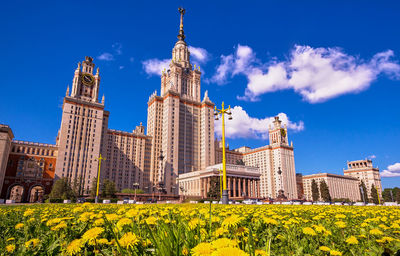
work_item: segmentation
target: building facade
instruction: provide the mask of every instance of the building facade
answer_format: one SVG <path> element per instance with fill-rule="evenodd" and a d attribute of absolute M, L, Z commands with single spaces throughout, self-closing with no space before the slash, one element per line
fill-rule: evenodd
<path fill-rule="evenodd" d="M 149 182 L 151 150 L 151 137 L 145 135 L 145 127 L 141 124 L 132 132 L 127 132 L 109 129 L 107 131 L 107 138 L 104 142 L 103 151 L 103 155 L 106 159 L 102 165 L 102 178 L 113 181 L 116 185 L 117 190 L 121 190 L 127 188 L 139 188 L 143 190 L 148 190 Z M 139 184 L 136 186 L 133 184 Z"/>
<path fill-rule="evenodd" d="M 348 169 L 344 170 L 344 175 L 352 177 L 357 178 L 360 182 L 363 181 L 367 189 L 369 199 L 372 197 L 371 192 L 372 185 L 374 185 L 378 192 L 380 197 L 382 197 L 382 189 L 380 173 L 378 168 L 373 167 L 372 160 L 367 159 L 365 160 L 360 160 L 347 162 Z"/>
<path fill-rule="evenodd" d="M 167 70 L 162 71 L 161 78 L 161 92 L 159 96 L 155 91 L 148 100 L 148 125 L 147 135 L 152 137 L 151 167 L 150 176 L 152 188 L 162 187 L 167 194 L 178 194 L 177 183 L 178 175 L 201 170 L 214 163 L 214 122 L 213 109 L 214 105 L 208 97 L 207 91 L 202 100 L 200 93 L 201 89 L 200 78 L 201 74 L 200 69 L 193 66 L 190 61 L 190 53 L 185 38 L 183 27 L 183 18 L 184 10 L 180 9 L 181 14 L 180 27 L 177 41 L 172 51 L 172 60 Z M 162 158 L 161 167 L 158 161 Z"/>
<path fill-rule="evenodd" d="M 100 82 L 99 68 L 94 75 L 95 66 L 91 57 L 86 57 L 85 61 L 78 63 L 78 67 L 75 71 L 72 84 L 72 91 L 70 92 L 68 87 L 64 100 L 62 110 L 62 117 L 61 126 L 57 138 L 58 154 L 55 172 L 56 178 L 66 177 L 71 181 L 79 181 L 79 192 L 83 194 L 88 194 L 90 190 L 92 180 L 97 177 L 98 168 L 97 159 L 100 155 L 103 136 L 106 129 L 107 119 L 108 114 L 104 109 L 104 100 L 99 102 L 98 97 Z"/>
<path fill-rule="evenodd" d="M 258 167 L 261 175 L 260 180 L 260 196 L 264 198 L 276 198 L 281 190 L 288 199 L 298 199 L 298 194 L 296 180 L 293 146 L 288 144 L 287 126 L 282 127 L 282 123 L 279 119 L 279 117 L 275 117 L 273 123 L 269 128 L 269 137 L 270 145 L 265 146 L 253 149 L 245 146 L 235 149 L 230 149 L 227 145 L 226 154 L 226 163 L 231 164 L 236 164 L 241 163 L 248 166 Z M 222 162 L 222 142 L 215 140 L 215 155 L 216 163 Z"/>
<path fill-rule="evenodd" d="M 9 154 L 3 187 L 1 193 L 1 198 L 13 200 L 15 202 L 43 202 L 43 196 L 50 193 L 53 183 L 58 149 L 56 145 L 29 142 L 19 141 L 13 141 L 11 150 Z"/>
<path fill-rule="evenodd" d="M 320 182 L 324 179 L 329 189 L 330 195 L 332 199 L 348 199 L 352 201 L 357 201 L 361 200 L 360 192 L 359 187 L 359 182 L 357 178 L 341 175 L 326 173 L 318 173 L 320 174 L 304 175 L 303 178 L 303 183 L 304 193 L 306 200 L 312 200 L 312 190 L 311 188 L 312 180 L 315 180 L 320 189 Z M 319 200 L 322 200 L 321 195 Z"/>
<path fill-rule="evenodd" d="M 305 199 L 304 193 L 303 178 L 302 174 L 300 173 L 296 173 L 296 181 L 297 189 L 298 199 Z"/>
<path fill-rule="evenodd" d="M 260 174 L 258 168 L 240 165 L 226 164 L 227 186 L 229 197 L 235 199 L 248 197 L 252 198 L 256 198 L 260 197 Z M 178 185 L 180 189 L 181 195 L 185 196 L 194 197 L 207 198 L 212 185 L 221 184 L 220 181 L 222 174 L 222 164 L 218 164 L 216 165 L 210 166 L 202 170 L 187 173 L 179 175 L 178 181 Z M 214 184 L 211 180 L 217 181 Z M 219 187 L 213 189 L 219 190 Z"/>
<path fill-rule="evenodd" d="M 0 191 L 2 191 L 3 184 L 4 182 L 4 178 L 6 174 L 6 170 L 8 161 L 9 153 L 10 155 L 12 141 L 14 137 L 13 133 L 10 127 L 6 125 L 0 124 Z"/>

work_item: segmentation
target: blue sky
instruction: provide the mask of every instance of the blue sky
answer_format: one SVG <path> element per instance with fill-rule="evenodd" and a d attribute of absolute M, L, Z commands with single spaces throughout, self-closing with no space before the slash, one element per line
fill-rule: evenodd
<path fill-rule="evenodd" d="M 0 122 L 11 126 L 17 139 L 47 143 L 54 143 L 60 125 L 62 100 L 67 87 L 71 83 L 76 64 L 87 56 L 93 56 L 101 74 L 101 94 L 105 94 L 106 106 L 110 113 L 109 128 L 130 131 L 141 122 L 147 123 L 147 100 L 151 93 L 160 88 L 159 76 L 155 71 L 169 58 L 177 36 L 179 23 L 178 5 L 186 8 L 184 23 L 186 39 L 192 50 L 192 60 L 200 65 L 202 72 L 202 93 L 208 89 L 210 99 L 220 106 L 222 101 L 234 107 L 234 120 L 227 124 L 230 148 L 246 145 L 256 147 L 268 144 L 266 137 L 270 118 L 278 114 L 289 121 L 289 139 L 294 142 L 296 171 L 305 174 L 320 172 L 342 173 L 347 161 L 372 157 L 375 165 L 388 176 L 400 175 L 400 109 L 398 105 L 400 90 L 400 38 L 398 33 L 400 5 L 395 1 L 258 1 L 243 2 L 233 1 L 48 1 L 8 1 L 2 5 L 0 12 L 0 29 L 2 33 L 0 43 Z M 382 177 L 384 187 L 400 186 L 400 177 Z"/>

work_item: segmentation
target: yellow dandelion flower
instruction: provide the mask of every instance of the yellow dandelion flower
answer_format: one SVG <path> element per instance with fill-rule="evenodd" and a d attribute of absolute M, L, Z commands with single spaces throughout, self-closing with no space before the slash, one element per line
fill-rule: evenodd
<path fill-rule="evenodd" d="M 30 240 L 26 242 L 25 243 L 25 247 L 28 248 L 32 247 L 33 248 L 37 246 L 37 245 L 40 241 L 41 240 L 35 238 Z"/>
<path fill-rule="evenodd" d="M 197 218 L 193 218 L 195 219 L 190 220 L 188 224 L 190 230 L 192 230 L 196 228 L 197 226 L 201 226 L 201 224 L 203 224 L 201 219 Z"/>
<path fill-rule="evenodd" d="M 340 256 L 343 254 L 339 251 L 333 250 L 330 250 L 330 255 L 336 256 Z"/>
<path fill-rule="evenodd" d="M 88 242 L 91 243 L 98 238 L 100 234 L 104 232 L 104 229 L 100 227 L 95 227 L 86 231 L 82 236 L 82 242 L 84 243 Z"/>
<path fill-rule="evenodd" d="M 346 217 L 346 215 L 342 214 L 339 214 L 335 215 L 335 218 L 338 219 L 345 219 Z"/>
<path fill-rule="evenodd" d="M 130 225 L 134 222 L 130 219 L 126 218 L 124 218 L 120 219 L 117 223 L 117 227 L 120 229 L 124 227 L 125 226 Z"/>
<path fill-rule="evenodd" d="M 222 226 L 225 227 L 236 227 L 242 219 L 242 218 L 237 215 L 232 215 L 226 218 L 225 219 L 222 223 Z"/>
<path fill-rule="evenodd" d="M 265 224 L 278 225 L 278 222 L 274 219 L 266 217 L 262 218 L 262 219 Z"/>
<path fill-rule="evenodd" d="M 342 221 L 338 221 L 334 223 L 336 224 L 335 225 L 339 227 L 340 228 L 345 228 L 346 227 L 346 223 Z"/>
<path fill-rule="evenodd" d="M 194 247 L 191 251 L 193 256 L 211 256 L 213 251 L 213 246 L 209 243 L 207 243 L 203 242 Z"/>
<path fill-rule="evenodd" d="M 98 238 L 97 243 L 102 245 L 103 244 L 108 244 L 109 242 L 107 239 L 103 238 L 100 239 L 99 240 Z"/>
<path fill-rule="evenodd" d="M 57 225 L 51 228 L 52 231 L 58 231 L 58 230 L 67 228 L 67 224 L 64 222 L 62 222 Z"/>
<path fill-rule="evenodd" d="M 24 227 L 24 224 L 22 223 L 18 223 L 17 225 L 16 223 L 15 229 L 20 229 Z"/>
<path fill-rule="evenodd" d="M 34 211 L 31 209 L 29 209 L 25 211 L 23 215 L 25 217 L 30 216 L 34 214 Z"/>
<path fill-rule="evenodd" d="M 382 239 L 376 240 L 378 243 L 391 243 L 389 242 L 396 240 L 394 238 L 390 237 L 383 237 Z"/>
<path fill-rule="evenodd" d="M 383 232 L 378 229 L 372 229 L 368 232 L 372 235 L 383 235 Z"/>
<path fill-rule="evenodd" d="M 113 221 L 118 219 L 119 218 L 117 214 L 107 214 L 105 215 L 108 221 Z"/>
<path fill-rule="evenodd" d="M 211 242 L 211 244 L 214 248 L 219 249 L 217 248 L 231 247 L 235 247 L 237 246 L 237 242 L 233 240 L 231 240 L 227 238 L 221 238 Z"/>
<path fill-rule="evenodd" d="M 7 245 L 6 248 L 7 252 L 12 253 L 15 251 L 16 246 L 13 244 L 9 244 L 11 245 Z"/>
<path fill-rule="evenodd" d="M 331 251 L 331 249 L 329 247 L 325 246 L 321 246 L 320 245 L 319 250 L 327 252 Z"/>
<path fill-rule="evenodd" d="M 78 254 L 81 250 L 82 245 L 82 241 L 80 239 L 76 239 L 74 240 L 67 246 L 66 251 L 68 255 L 74 255 Z"/>
<path fill-rule="evenodd" d="M 147 218 L 146 218 L 145 222 L 149 225 L 155 225 L 157 221 L 157 218 L 153 217 L 155 216 L 151 216 Z"/>
<path fill-rule="evenodd" d="M 255 251 L 255 255 L 258 256 L 267 256 L 267 252 L 259 249 L 256 249 Z"/>
<path fill-rule="evenodd" d="M 104 224 L 104 219 L 98 218 L 100 219 L 96 219 L 93 224 L 96 226 L 103 226 Z"/>
<path fill-rule="evenodd" d="M 182 255 L 186 255 L 185 256 L 189 254 L 189 251 L 185 246 L 182 250 Z"/>
<path fill-rule="evenodd" d="M 133 248 L 139 241 L 139 239 L 134 233 L 130 232 L 129 232 L 127 233 L 126 233 L 118 240 L 119 244 L 123 247 L 129 247 Z"/>
<path fill-rule="evenodd" d="M 304 229 L 303 227 L 303 233 L 307 235 L 315 236 L 316 234 L 316 233 L 313 229 L 309 227 L 305 227 Z"/>
<path fill-rule="evenodd" d="M 224 247 L 226 248 L 221 248 L 217 250 L 212 253 L 212 256 L 228 256 L 226 255 L 233 256 L 246 256 L 250 255 L 240 249 L 235 247 Z"/>
<path fill-rule="evenodd" d="M 346 241 L 347 245 L 348 244 L 354 245 L 359 243 L 356 237 L 354 236 L 350 236 Z"/>

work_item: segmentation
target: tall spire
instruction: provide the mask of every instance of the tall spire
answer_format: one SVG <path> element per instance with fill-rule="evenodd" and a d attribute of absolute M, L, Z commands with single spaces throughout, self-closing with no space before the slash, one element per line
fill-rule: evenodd
<path fill-rule="evenodd" d="M 180 13 L 180 24 L 179 35 L 177 36 L 179 40 L 180 40 L 184 41 L 185 37 L 183 27 L 183 16 L 185 13 L 185 9 L 181 7 L 178 8 L 178 9 Z"/>

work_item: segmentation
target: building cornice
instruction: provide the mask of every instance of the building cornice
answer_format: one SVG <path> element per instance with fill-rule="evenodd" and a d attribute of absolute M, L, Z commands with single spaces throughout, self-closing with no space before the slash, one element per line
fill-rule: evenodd
<path fill-rule="evenodd" d="M 63 104 L 68 103 L 69 103 L 82 106 L 88 106 L 96 109 L 103 110 L 104 110 L 104 105 L 100 103 L 90 102 L 79 99 L 74 98 L 67 96 L 64 99 L 64 100 Z"/>

